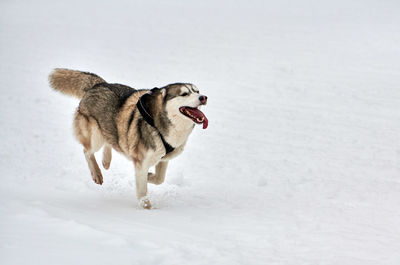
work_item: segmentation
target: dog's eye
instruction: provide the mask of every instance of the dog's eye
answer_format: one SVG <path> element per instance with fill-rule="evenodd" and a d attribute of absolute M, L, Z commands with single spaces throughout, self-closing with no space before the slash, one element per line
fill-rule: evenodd
<path fill-rule="evenodd" d="M 186 92 L 182 94 L 180 95 L 182 96 L 188 96 L 190 94 Z"/>

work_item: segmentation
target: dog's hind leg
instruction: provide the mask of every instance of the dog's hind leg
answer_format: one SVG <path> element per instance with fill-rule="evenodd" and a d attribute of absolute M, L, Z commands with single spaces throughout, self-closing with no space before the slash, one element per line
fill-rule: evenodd
<path fill-rule="evenodd" d="M 155 174 L 153 173 L 148 173 L 148 182 L 154 184 L 158 185 L 163 183 L 165 179 L 167 167 L 168 165 L 168 161 L 160 161 L 156 166 L 156 170 Z"/>
<path fill-rule="evenodd" d="M 103 166 L 106 170 L 109 169 L 112 157 L 112 149 L 110 145 L 106 144 L 105 144 L 103 148 L 103 155 L 102 162 Z"/>
<path fill-rule="evenodd" d="M 77 111 L 75 116 L 74 125 L 75 133 L 78 140 L 84 147 L 84 154 L 86 159 L 94 182 L 101 185 L 103 182 L 103 177 L 100 169 L 96 161 L 94 154 L 96 152 L 102 147 L 104 143 L 104 139 L 99 129 L 96 121 L 92 118 L 86 116 Z"/>
<path fill-rule="evenodd" d="M 85 149 L 84 151 L 85 157 L 88 163 L 89 169 L 90 169 L 93 180 L 95 183 L 101 185 L 103 182 L 103 177 L 100 169 L 97 163 L 95 158 L 94 153 L 91 152 L 91 150 L 87 150 Z"/>

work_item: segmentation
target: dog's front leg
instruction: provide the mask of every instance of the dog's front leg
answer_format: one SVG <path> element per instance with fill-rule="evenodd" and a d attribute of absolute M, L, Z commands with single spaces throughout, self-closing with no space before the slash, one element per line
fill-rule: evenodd
<path fill-rule="evenodd" d="M 147 176 L 149 168 L 147 167 L 135 165 L 136 188 L 136 192 L 139 203 L 140 206 L 146 209 L 150 209 L 151 205 L 149 199 L 146 197 L 147 193 Z"/>
<path fill-rule="evenodd" d="M 148 182 L 154 184 L 158 185 L 163 183 L 165 179 L 167 167 L 168 165 L 168 161 L 161 161 L 156 165 L 156 169 L 155 174 L 151 173 L 148 173 Z"/>

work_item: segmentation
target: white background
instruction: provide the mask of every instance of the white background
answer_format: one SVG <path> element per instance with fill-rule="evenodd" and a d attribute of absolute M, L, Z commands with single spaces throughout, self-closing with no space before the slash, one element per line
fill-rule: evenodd
<path fill-rule="evenodd" d="M 263 264 L 400 265 L 400 7 L 399 1 L 190 1 L 21 1 L 1 0 L 0 8 L 0 264 Z M 150 88 L 174 82 L 193 82 L 210 100 L 203 109 L 209 120 L 209 129 L 196 127 L 183 154 L 169 164 L 166 182 L 159 186 L 149 185 L 150 198 L 155 209 L 149 211 L 138 208 L 135 193 L 133 164 L 114 151 L 110 171 L 103 171 L 105 181 L 102 187 L 93 183 L 81 148 L 72 135 L 72 119 L 78 100 L 51 91 L 46 78 L 55 66 L 94 72 L 110 82 L 126 84 L 136 88 Z"/>

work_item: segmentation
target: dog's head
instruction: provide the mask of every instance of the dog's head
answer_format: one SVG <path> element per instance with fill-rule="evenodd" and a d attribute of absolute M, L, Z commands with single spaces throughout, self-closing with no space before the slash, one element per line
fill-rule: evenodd
<path fill-rule="evenodd" d="M 207 103 L 207 96 L 199 94 L 199 91 L 195 85 L 187 83 L 174 83 L 161 88 L 153 88 L 149 94 L 145 94 L 142 98 L 142 102 L 144 102 L 146 109 L 148 109 L 153 117 L 158 117 L 163 116 L 162 113 L 166 115 L 172 124 L 179 124 L 191 126 L 193 123 L 198 124 L 203 124 L 203 129 L 206 129 L 208 125 L 208 120 L 204 114 L 199 108 Z"/>

